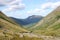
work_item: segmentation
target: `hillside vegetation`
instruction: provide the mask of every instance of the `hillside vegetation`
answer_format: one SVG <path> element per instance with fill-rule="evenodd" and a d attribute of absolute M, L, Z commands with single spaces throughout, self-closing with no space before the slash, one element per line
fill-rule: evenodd
<path fill-rule="evenodd" d="M 54 10 L 54 11 L 49 14 L 39 22 L 34 26 L 30 28 L 30 30 L 36 33 L 40 34 L 49 35 L 56 36 L 60 36 L 60 5 L 59 7 Z"/>
<path fill-rule="evenodd" d="M 4 27 L 2 28 L 8 28 L 6 29 L 10 28 L 8 29 L 14 29 L 12 31 L 15 29 L 23 31 L 27 31 L 22 29 L 24 28 L 20 28 L 22 27 L 19 25 L 13 20 L 9 18 L 1 12 L 0 13 L 0 26 Z"/>
<path fill-rule="evenodd" d="M 10 18 L 9 18 L 1 12 L 0 13 L 0 40 L 43 40 L 43 38 L 39 38 L 34 36 L 32 38 L 28 35 L 31 35 L 31 33 L 29 33 L 29 31 L 28 31 L 23 28 L 13 20 Z M 28 32 L 29 34 L 27 35 Z M 25 32 L 26 34 L 24 34 Z"/>

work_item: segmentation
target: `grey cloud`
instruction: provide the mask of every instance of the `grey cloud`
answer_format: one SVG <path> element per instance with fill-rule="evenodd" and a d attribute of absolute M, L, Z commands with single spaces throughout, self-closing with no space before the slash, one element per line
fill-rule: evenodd
<path fill-rule="evenodd" d="M 21 10 L 25 9 L 25 7 L 26 7 L 24 3 L 22 3 L 22 0 L 9 0 L 3 1 L 5 0 L 0 0 L 1 4 L 0 2 L 0 7 L 4 6 L 2 7 L 7 6 L 8 8 L 3 10 L 3 11 L 10 10 L 10 11 Z"/>

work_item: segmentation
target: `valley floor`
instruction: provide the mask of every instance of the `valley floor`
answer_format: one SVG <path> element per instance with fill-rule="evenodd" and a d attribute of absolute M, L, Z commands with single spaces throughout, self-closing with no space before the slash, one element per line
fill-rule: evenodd
<path fill-rule="evenodd" d="M 60 40 L 60 37 L 56 37 L 50 36 L 38 35 L 31 33 L 24 33 L 23 32 L 22 37 L 25 35 L 26 35 L 31 38 L 34 38 L 32 37 L 37 38 L 44 40 Z M 21 35 L 20 34 L 20 36 L 21 36 Z M 36 40 L 37 40 L 37 39 L 36 38 Z"/>
<path fill-rule="evenodd" d="M 50 36 L 39 35 L 32 33 L 17 33 L 17 36 L 16 34 L 15 38 L 11 36 L 9 37 L 11 38 L 4 37 L 6 38 L 3 37 L 2 39 L 0 36 L 0 40 L 60 40 L 60 37 L 56 37 Z M 18 35 L 19 35 L 19 36 L 18 37 Z"/>
<path fill-rule="evenodd" d="M 60 40 L 60 37 L 47 36 L 43 35 L 39 35 L 32 33 L 15 33 L 18 35 L 13 36 L 15 37 L 11 36 L 7 37 L 8 36 L 3 37 L 5 36 L 0 37 L 0 40 Z M 0 34 L 0 36 L 1 36 L 1 35 Z"/>

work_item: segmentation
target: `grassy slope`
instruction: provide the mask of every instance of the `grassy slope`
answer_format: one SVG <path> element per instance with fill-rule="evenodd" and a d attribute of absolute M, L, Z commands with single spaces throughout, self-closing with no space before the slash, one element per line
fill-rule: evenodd
<path fill-rule="evenodd" d="M 0 24 L 1 24 L 1 26 L 3 26 L 3 27 L 6 26 L 6 29 L 7 27 L 13 27 L 14 30 L 15 28 L 21 30 L 21 31 L 24 31 L 22 30 L 21 26 L 16 23 L 14 20 L 11 19 L 11 18 L 9 18 L 1 12 L 0 12 Z M 21 28 L 21 29 L 18 28 Z M 20 27 L 19 27 L 20 26 Z"/>
<path fill-rule="evenodd" d="M 19 37 L 24 34 L 22 33 L 27 31 L 23 29 L 18 26 L 17 26 L 6 21 L 0 18 L 0 40 L 43 40 L 43 38 L 32 37 L 32 38 L 27 35 L 24 35 L 23 37 Z M 20 31 L 22 34 L 20 36 Z"/>
<path fill-rule="evenodd" d="M 60 19 L 53 24 L 47 28 L 47 32 L 44 33 L 47 35 L 58 36 L 60 36 Z"/>
<path fill-rule="evenodd" d="M 4 20 L 0 18 L 0 26 L 3 26 L 1 27 L 12 31 L 19 31 L 17 32 L 22 31 L 20 32 L 25 31 L 24 29 L 20 28 L 20 27 L 10 23 L 9 22 Z"/>
<path fill-rule="evenodd" d="M 55 23 L 48 27 L 48 29 L 55 30 L 59 30 L 60 28 L 60 18 L 59 20 L 55 22 Z"/>
<path fill-rule="evenodd" d="M 48 15 L 42 20 L 39 22 L 33 27 L 31 29 L 39 30 L 43 28 L 44 29 L 56 22 L 58 19 L 59 21 L 60 15 L 60 7 L 59 7 L 56 9 Z"/>
<path fill-rule="evenodd" d="M 10 18 L 9 18 L 4 14 L 0 11 L 0 18 L 1 18 L 13 24 L 18 25 L 15 21 L 14 23 L 14 20 Z"/>
<path fill-rule="evenodd" d="M 36 25 L 36 23 L 30 23 L 32 24 L 24 25 L 23 24 L 23 28 L 27 29 L 28 30 L 30 29 L 28 28 L 34 27 L 32 26 Z"/>
<path fill-rule="evenodd" d="M 59 33 L 60 29 L 60 7 L 59 7 L 56 9 L 48 15 L 42 20 L 38 23 L 32 28 L 30 30 L 32 29 L 33 31 L 34 32 L 40 34 L 48 35 L 55 36 L 60 36 L 60 31 Z"/>
<path fill-rule="evenodd" d="M 1 12 L 0 13 L 0 40 L 43 40 L 42 38 L 38 38 L 32 37 L 31 39 L 28 35 L 21 37 L 20 36 L 23 35 L 23 32 L 28 32 L 28 31 L 22 28 L 21 27 L 21 26 L 14 22 L 15 21 L 9 18 Z M 20 35 L 20 34 L 21 34 L 22 35 Z"/>
<path fill-rule="evenodd" d="M 33 31 L 38 34 L 46 35 L 51 36 L 60 36 L 60 19 L 54 23 L 46 28 L 47 29 L 38 30 Z"/>

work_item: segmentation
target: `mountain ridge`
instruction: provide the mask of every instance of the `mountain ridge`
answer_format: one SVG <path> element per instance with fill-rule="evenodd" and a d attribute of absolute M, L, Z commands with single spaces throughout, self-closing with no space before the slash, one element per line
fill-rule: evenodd
<path fill-rule="evenodd" d="M 24 25 L 33 24 L 31 23 L 36 23 L 42 19 L 44 17 L 36 15 L 32 15 L 32 16 L 27 17 L 29 18 L 23 19 L 19 19 L 11 17 L 14 21 L 15 20 L 18 24 Z"/>

